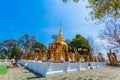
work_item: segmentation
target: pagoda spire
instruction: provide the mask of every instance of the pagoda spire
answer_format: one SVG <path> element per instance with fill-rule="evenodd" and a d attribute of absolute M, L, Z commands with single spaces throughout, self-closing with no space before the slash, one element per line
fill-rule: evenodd
<path fill-rule="evenodd" d="M 58 37 L 57 42 L 64 42 L 63 32 L 62 31 L 62 23 L 60 21 L 60 29 Z"/>

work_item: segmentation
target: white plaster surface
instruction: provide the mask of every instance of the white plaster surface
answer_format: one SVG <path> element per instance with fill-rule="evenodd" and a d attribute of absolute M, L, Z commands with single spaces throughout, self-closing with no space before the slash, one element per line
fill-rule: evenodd
<path fill-rule="evenodd" d="M 22 60 L 21 59 L 20 64 L 30 69 L 32 69 L 32 70 L 41 74 L 44 76 L 48 76 L 57 74 L 61 74 L 69 72 L 78 71 L 91 69 L 92 67 L 92 69 L 97 68 L 101 68 L 105 67 L 105 64 L 102 62 L 88 62 L 80 63 L 82 62 L 70 63 L 71 62 L 60 63 L 46 62 L 37 61 L 31 60 Z M 88 66 L 88 63 L 90 63 L 90 66 Z"/>

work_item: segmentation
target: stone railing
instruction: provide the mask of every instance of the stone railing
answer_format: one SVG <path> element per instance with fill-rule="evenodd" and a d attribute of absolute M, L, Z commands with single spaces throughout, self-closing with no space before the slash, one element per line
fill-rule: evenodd
<path fill-rule="evenodd" d="M 43 75 L 43 76 L 47 76 L 52 75 L 65 73 L 75 71 L 88 70 L 89 69 L 100 68 L 105 67 L 105 64 L 102 62 L 86 62 L 82 63 L 78 62 L 74 63 L 67 62 L 63 63 L 58 63 L 46 62 L 36 61 L 26 60 L 22 60 L 21 59 L 20 64 L 28 68 L 33 70 L 34 71 Z"/>

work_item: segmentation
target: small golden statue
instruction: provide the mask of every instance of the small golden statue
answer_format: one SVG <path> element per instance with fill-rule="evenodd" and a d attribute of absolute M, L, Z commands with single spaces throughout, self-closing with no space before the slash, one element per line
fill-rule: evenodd
<path fill-rule="evenodd" d="M 109 60 L 109 64 L 117 64 L 118 62 L 117 58 L 115 53 L 112 53 L 111 48 L 108 54 L 107 52 L 107 55 Z"/>

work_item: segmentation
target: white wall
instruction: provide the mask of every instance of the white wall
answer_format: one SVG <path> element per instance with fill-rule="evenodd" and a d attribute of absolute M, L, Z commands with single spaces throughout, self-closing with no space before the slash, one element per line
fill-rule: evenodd
<path fill-rule="evenodd" d="M 30 69 L 32 69 L 32 70 L 41 74 L 44 76 L 48 76 L 57 74 L 61 74 L 75 71 L 87 70 L 91 68 L 94 68 L 92 69 L 96 68 L 100 68 L 105 67 L 105 64 L 102 62 L 90 62 L 90 66 L 88 66 L 88 62 L 80 63 L 81 62 L 72 63 L 68 62 L 62 63 L 58 63 L 46 62 L 36 61 L 26 60 L 22 60 L 21 59 L 20 64 Z"/>

